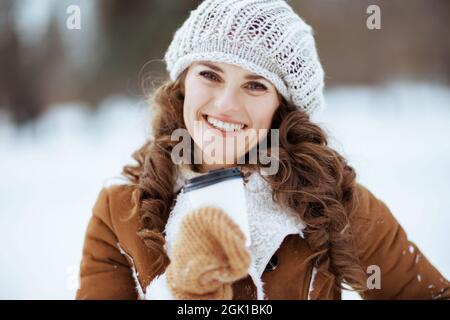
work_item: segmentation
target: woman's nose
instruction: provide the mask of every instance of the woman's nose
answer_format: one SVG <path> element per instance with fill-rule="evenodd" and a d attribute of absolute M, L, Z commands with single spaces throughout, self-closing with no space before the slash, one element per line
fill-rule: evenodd
<path fill-rule="evenodd" d="M 229 90 L 224 90 L 218 95 L 216 100 L 215 103 L 215 107 L 221 112 L 234 112 L 242 110 L 243 106 L 241 101 L 240 98 L 240 93 L 233 89 L 227 89 Z"/>

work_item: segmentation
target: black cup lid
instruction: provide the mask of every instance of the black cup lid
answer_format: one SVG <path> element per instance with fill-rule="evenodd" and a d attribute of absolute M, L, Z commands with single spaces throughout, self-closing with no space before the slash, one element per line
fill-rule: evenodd
<path fill-rule="evenodd" d="M 205 174 L 197 177 L 192 178 L 187 180 L 182 189 L 182 192 L 185 193 L 190 191 L 208 186 L 214 184 L 227 180 L 231 179 L 242 178 L 242 173 L 239 167 L 234 167 L 230 168 L 223 168 L 212 170 Z"/>

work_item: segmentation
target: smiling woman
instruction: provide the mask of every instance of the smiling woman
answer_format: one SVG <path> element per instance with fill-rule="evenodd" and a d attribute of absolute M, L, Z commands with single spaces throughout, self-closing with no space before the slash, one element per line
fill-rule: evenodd
<path fill-rule="evenodd" d="M 184 122 L 195 143 L 195 152 L 199 152 L 198 148 L 204 149 L 208 131 L 215 133 L 219 140 L 213 158 L 224 159 L 224 162 L 213 164 L 213 159 L 209 159 L 212 153 L 203 153 L 205 163 L 200 166 L 200 171 L 207 171 L 227 166 L 233 166 L 239 158 L 245 154 L 265 137 L 266 130 L 270 129 L 273 117 L 280 104 L 280 97 L 275 87 L 267 80 L 262 77 L 250 74 L 243 68 L 232 64 L 200 61 L 194 63 L 189 67 L 184 81 L 185 85 L 185 95 L 183 107 Z M 237 145 L 237 151 L 234 147 L 234 141 L 246 141 L 244 137 L 248 137 L 249 143 Z M 256 140 L 250 133 L 250 129 L 258 134 Z M 260 82 L 248 79 L 258 78 Z M 233 141 L 222 141 L 227 140 L 237 139 Z"/>
<path fill-rule="evenodd" d="M 199 5 L 175 34 L 165 56 L 170 79 L 154 92 L 152 103 L 155 115 L 152 125 L 153 136 L 133 155 L 138 164 L 124 167 L 123 174 L 130 180 L 128 185 L 117 185 L 101 190 L 86 235 L 80 272 L 81 283 L 76 297 L 80 299 L 112 298 L 139 299 L 341 299 L 341 289 L 350 287 L 366 299 L 450 299 L 450 284 L 408 237 L 385 203 L 356 181 L 356 172 L 342 155 L 329 146 L 325 130 L 311 121 L 310 115 L 324 106 L 323 92 L 324 74 L 316 50 L 311 28 L 282 0 L 206 0 Z M 237 163 L 243 176 L 238 185 L 218 190 L 202 202 L 196 209 L 186 200 L 182 186 L 192 178 L 207 174 L 213 169 L 236 163 L 240 155 L 247 155 L 249 147 L 260 147 L 263 141 L 268 142 L 268 150 L 280 164 L 271 175 L 264 175 L 265 163 Z M 178 143 L 171 136 L 178 129 L 187 129 L 193 152 L 209 157 L 203 138 L 207 133 L 215 137 L 220 147 L 214 149 L 226 163 L 174 163 L 172 153 Z M 254 130 L 258 132 L 247 144 L 239 145 L 237 154 L 227 147 L 230 141 L 245 136 Z M 229 208 L 222 203 L 236 203 L 240 198 L 245 205 Z M 280 132 L 276 140 L 267 134 L 267 130 Z M 249 217 L 240 223 L 229 218 L 237 216 Z M 242 190 L 239 198 L 230 196 L 235 189 Z M 369 280 L 374 278 L 381 281 L 374 285 Z M 244 231 L 248 221 L 249 237 Z M 194 194 L 202 195 L 201 189 Z"/>

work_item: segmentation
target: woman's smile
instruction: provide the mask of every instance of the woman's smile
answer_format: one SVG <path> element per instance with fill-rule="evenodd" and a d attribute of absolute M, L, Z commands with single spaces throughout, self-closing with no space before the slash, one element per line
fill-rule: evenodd
<path fill-rule="evenodd" d="M 214 117 L 209 115 L 203 114 L 202 117 L 202 121 L 206 126 L 207 129 L 210 130 L 215 134 L 219 135 L 222 137 L 234 137 L 247 130 L 247 125 L 243 124 L 228 122 L 224 122 Z"/>

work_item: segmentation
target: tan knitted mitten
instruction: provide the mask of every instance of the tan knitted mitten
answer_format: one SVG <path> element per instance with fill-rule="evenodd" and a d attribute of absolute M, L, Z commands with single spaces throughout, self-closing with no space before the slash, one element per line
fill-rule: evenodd
<path fill-rule="evenodd" d="M 195 210 L 184 217 L 179 230 L 179 234 L 173 245 L 171 261 L 165 272 L 168 284 L 175 297 L 180 300 L 195 299 L 232 299 L 232 282 L 247 276 L 250 263 L 250 253 L 245 244 L 245 236 L 237 224 L 220 208 L 212 207 L 204 207 Z"/>

